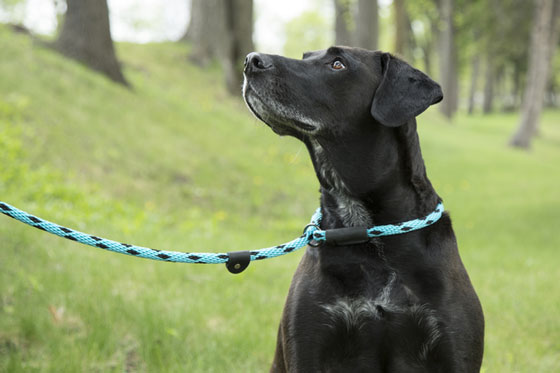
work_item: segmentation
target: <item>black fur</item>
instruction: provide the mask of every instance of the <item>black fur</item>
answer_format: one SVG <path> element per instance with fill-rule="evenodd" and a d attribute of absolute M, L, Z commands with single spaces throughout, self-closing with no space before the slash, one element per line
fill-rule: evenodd
<path fill-rule="evenodd" d="M 403 124 L 425 111 L 431 105 L 439 102 L 444 98 L 440 86 L 420 71 L 414 68 L 402 61 L 394 58 L 386 52 L 381 58 L 383 69 L 383 78 L 377 89 L 372 103 L 371 112 L 372 116 L 379 122 L 385 125 L 395 127 Z"/>
<path fill-rule="evenodd" d="M 459 255 L 449 216 L 446 212 L 437 223 L 422 230 L 375 239 L 369 243 L 338 247 L 326 245 L 308 248 L 293 278 L 278 334 L 278 343 L 271 372 L 476 372 L 480 370 L 483 351 L 484 320 L 481 307 Z M 432 211 L 440 200 L 427 177 L 416 131 L 415 116 L 443 98 L 440 87 L 424 74 L 389 54 L 345 47 L 333 47 L 328 50 L 306 53 L 302 60 L 254 53 L 247 56 L 245 68 L 244 98 L 252 112 L 279 134 L 295 136 L 306 144 L 321 186 L 322 229 L 402 222 L 426 215 Z"/>

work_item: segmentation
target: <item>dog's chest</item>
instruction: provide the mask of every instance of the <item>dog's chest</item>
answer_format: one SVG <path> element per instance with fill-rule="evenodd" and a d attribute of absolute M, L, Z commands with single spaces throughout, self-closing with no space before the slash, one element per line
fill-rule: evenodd
<path fill-rule="evenodd" d="M 428 360 L 442 337 L 442 333 L 436 313 L 426 305 L 418 303 L 416 298 L 400 280 L 395 272 L 386 272 L 382 275 L 385 280 L 381 283 L 379 277 L 372 280 L 378 284 L 374 290 L 362 288 L 361 292 L 350 295 L 345 291 L 339 296 L 319 305 L 319 312 L 322 321 L 321 331 L 316 333 L 322 347 L 320 354 L 325 359 L 326 367 L 343 362 L 348 367 L 359 361 L 368 361 L 369 367 L 378 364 L 388 355 L 409 362 L 417 361 L 422 363 Z M 386 350 L 390 346 L 391 351 Z"/>
<path fill-rule="evenodd" d="M 397 274 L 393 272 L 388 275 L 386 282 L 374 291 L 367 288 L 367 279 L 361 280 L 363 290 L 359 293 L 352 295 L 341 296 L 334 299 L 327 303 L 321 305 L 324 312 L 331 321 L 331 325 L 336 327 L 341 326 L 345 329 L 361 329 L 365 323 L 375 320 L 382 320 L 385 314 L 389 311 L 396 311 L 403 307 L 398 305 L 406 300 L 402 293 L 401 287 L 397 282 Z M 345 291 L 344 294 L 352 294 L 352 292 Z M 373 292 L 376 295 L 372 296 Z"/>

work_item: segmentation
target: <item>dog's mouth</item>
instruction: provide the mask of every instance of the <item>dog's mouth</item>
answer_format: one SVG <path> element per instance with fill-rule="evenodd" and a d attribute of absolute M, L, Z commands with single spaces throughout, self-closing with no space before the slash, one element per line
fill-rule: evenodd
<path fill-rule="evenodd" d="M 270 95 L 262 95 L 253 86 L 245 76 L 243 87 L 243 97 L 250 111 L 260 120 L 269 126 L 273 131 L 279 135 L 290 135 L 294 131 L 308 135 L 314 134 L 318 129 L 317 125 L 309 123 L 310 121 L 297 113 L 297 110 L 270 99 Z"/>

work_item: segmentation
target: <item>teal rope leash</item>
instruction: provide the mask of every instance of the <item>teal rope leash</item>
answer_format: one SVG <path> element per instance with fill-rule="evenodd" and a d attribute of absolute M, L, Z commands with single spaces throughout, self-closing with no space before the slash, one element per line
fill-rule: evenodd
<path fill-rule="evenodd" d="M 370 228 L 358 227 L 323 230 L 319 228 L 322 216 L 320 208 L 317 209 L 301 236 L 287 243 L 267 248 L 251 251 L 242 251 L 223 253 L 212 253 L 180 252 L 154 249 L 122 243 L 95 236 L 64 227 L 30 214 L 6 203 L 0 201 L 0 212 L 21 222 L 55 235 L 91 246 L 123 254 L 161 261 L 187 263 L 217 264 L 225 263 L 229 271 L 233 273 L 241 273 L 251 261 L 272 258 L 290 253 L 308 245 L 317 246 L 323 242 L 337 245 L 362 243 L 376 237 L 400 234 L 424 228 L 434 223 L 440 219 L 444 210 L 442 203 L 438 204 L 435 210 L 427 216 L 401 223 L 376 226 Z"/>
<path fill-rule="evenodd" d="M 238 273 L 245 269 L 250 261 L 266 259 L 281 256 L 306 246 L 312 240 L 311 236 L 320 224 L 321 216 L 320 208 L 316 211 L 303 235 L 285 244 L 258 250 L 224 253 L 211 253 L 181 252 L 153 249 L 114 241 L 77 231 L 45 220 L 30 214 L 6 203 L 0 201 L 0 212 L 21 222 L 55 235 L 91 246 L 123 254 L 149 259 L 172 262 L 214 264 L 227 263 L 229 270 Z"/>

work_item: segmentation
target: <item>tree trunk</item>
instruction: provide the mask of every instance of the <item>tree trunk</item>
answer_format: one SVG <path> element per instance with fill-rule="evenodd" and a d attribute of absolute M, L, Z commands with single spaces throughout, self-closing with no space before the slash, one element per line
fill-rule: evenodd
<path fill-rule="evenodd" d="M 424 71 L 428 76 L 433 76 L 432 67 L 432 60 L 435 41 L 432 35 L 437 35 L 439 32 L 438 25 L 437 27 L 436 22 L 430 22 L 430 26 L 431 32 L 429 35 L 424 38 L 424 42 L 421 45 L 422 51 L 423 53 Z"/>
<path fill-rule="evenodd" d="M 243 76 L 243 62 L 246 55 L 254 49 L 252 36 L 253 30 L 253 0 L 225 0 L 225 25 L 227 30 L 225 39 L 226 43 L 222 59 L 226 80 L 226 85 L 228 92 L 234 95 L 239 93 L 241 89 Z"/>
<path fill-rule="evenodd" d="M 189 21 L 187 27 L 184 34 L 178 41 L 185 42 L 193 42 L 194 38 L 193 34 L 195 30 L 199 28 L 204 19 L 201 15 L 203 14 L 202 11 L 203 0 L 186 0 L 190 4 L 190 8 Z"/>
<path fill-rule="evenodd" d="M 551 23 L 551 31 L 549 48 L 548 53 L 548 57 L 549 63 L 547 79 L 546 80 L 551 84 L 547 84 L 545 91 L 549 89 L 550 97 L 554 97 L 554 89 L 553 82 L 551 78 L 553 77 L 551 66 L 554 60 L 554 56 L 557 49 L 560 36 L 560 0 L 553 0 L 553 17 Z M 535 134 L 536 136 L 540 135 L 540 122 L 537 122 L 535 130 Z M 543 102 L 544 104 L 544 97 Z"/>
<path fill-rule="evenodd" d="M 483 113 L 488 114 L 493 111 L 494 88 L 495 79 L 494 74 L 494 68 L 492 60 L 492 56 L 488 53 L 486 56 L 485 77 L 484 87 L 483 106 Z"/>
<path fill-rule="evenodd" d="M 512 98 L 512 110 L 517 110 L 519 101 L 521 82 L 521 61 L 517 60 L 513 63 L 512 92 L 511 91 Z"/>
<path fill-rule="evenodd" d="M 495 78 L 494 91 L 494 97 L 499 99 L 501 104 L 503 104 L 505 93 L 504 86 L 504 82 L 505 68 L 503 64 L 496 68 Z M 503 111 L 503 106 L 502 109 Z"/>
<path fill-rule="evenodd" d="M 108 7 L 106 0 L 67 0 L 67 8 L 62 29 L 53 46 L 65 56 L 75 59 L 104 74 L 116 82 L 128 85 L 121 71 L 120 65 L 116 57 L 110 31 Z"/>
<path fill-rule="evenodd" d="M 399 55 L 404 57 L 409 55 L 409 22 L 407 13 L 406 8 L 405 0 L 394 0 L 393 3 L 394 7 L 395 23 L 395 45 L 394 52 Z"/>
<path fill-rule="evenodd" d="M 440 110 L 446 117 L 451 118 L 454 114 L 457 108 L 458 102 L 458 78 L 456 68 L 457 59 L 454 35 L 453 12 L 453 0 L 441 0 L 439 4 L 439 11 L 442 24 L 439 35 L 439 57 L 440 79 L 444 96 L 443 102 L 439 105 Z"/>
<path fill-rule="evenodd" d="M 432 62 L 431 53 L 431 49 L 432 49 L 430 44 L 428 44 L 422 47 L 423 55 L 424 69 L 425 73 L 429 76 L 432 76 L 432 65 L 431 60 Z"/>
<path fill-rule="evenodd" d="M 477 89 L 477 83 L 479 72 L 480 60 L 480 56 L 478 52 L 476 52 L 472 58 L 471 80 L 470 85 L 468 104 L 468 114 L 471 115 L 474 111 L 475 101 L 475 97 Z"/>
<path fill-rule="evenodd" d="M 191 7 L 191 19 L 186 33 L 184 39 L 192 43 L 192 48 L 189 57 L 191 61 L 201 66 L 205 66 L 214 59 L 220 57 L 220 54 L 223 50 L 227 33 L 225 21 L 226 17 L 225 0 L 192 0 Z"/>
<path fill-rule="evenodd" d="M 344 45 L 349 46 L 353 43 L 351 41 L 350 24 L 351 20 L 350 1 L 348 0 L 334 0 L 335 10 L 335 45 Z"/>
<path fill-rule="evenodd" d="M 185 38 L 193 44 L 189 59 L 202 66 L 217 58 L 220 62 L 224 71 L 225 80 L 227 91 L 234 95 L 238 95 L 241 89 L 243 64 L 245 56 L 254 49 L 252 36 L 253 32 L 253 0 L 192 0 L 191 11 L 191 20 Z"/>
<path fill-rule="evenodd" d="M 551 40 L 554 36 L 555 28 L 553 24 L 555 20 L 554 0 L 536 0 L 536 6 L 531 35 L 527 82 L 524 93 L 520 118 L 517 130 L 510 140 L 510 145 L 516 147 L 529 148 L 531 139 L 535 133 L 542 109 L 544 96 L 550 63 L 553 54 L 550 50 L 551 44 Z"/>
<path fill-rule="evenodd" d="M 557 87 L 554 81 L 552 80 L 551 80 L 548 85 L 546 94 L 545 107 L 552 108 L 554 108 L 558 106 L 558 98 Z M 538 131 L 539 133 L 540 124 L 537 129 L 537 133 Z"/>
<path fill-rule="evenodd" d="M 378 8 L 377 0 L 358 0 L 358 5 L 356 19 L 356 46 L 367 49 L 374 50 L 378 48 L 379 29 Z"/>

